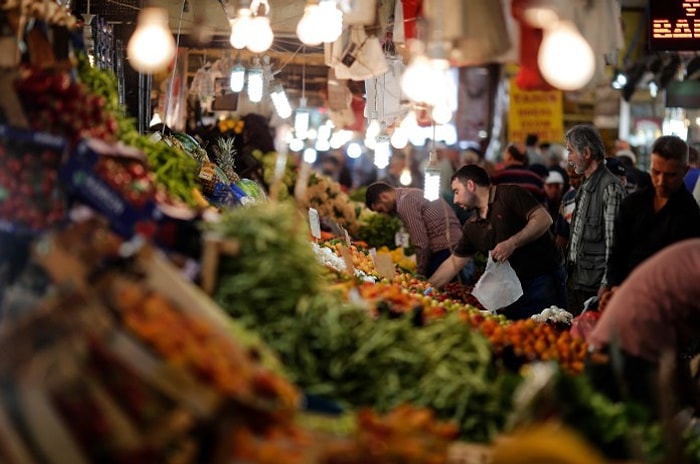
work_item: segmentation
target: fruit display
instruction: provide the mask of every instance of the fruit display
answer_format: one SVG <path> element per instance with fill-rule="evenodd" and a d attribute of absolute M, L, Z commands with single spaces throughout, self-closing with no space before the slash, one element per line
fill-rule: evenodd
<path fill-rule="evenodd" d="M 10 128 L 6 126 L 0 126 L 0 221 L 5 223 L 4 229 L 11 229 L 37 232 L 64 220 L 66 209 L 65 196 L 58 182 L 58 169 L 64 155 L 65 141 L 61 138 L 42 133 L 32 133 Z"/>
<path fill-rule="evenodd" d="M 75 81 L 67 71 L 61 71 L 30 67 L 25 67 L 21 72 L 15 86 L 33 130 L 55 134 L 66 138 L 72 147 L 85 138 L 96 138 L 110 142 L 117 141 L 118 125 L 114 115 L 107 111 L 105 98 L 90 91 L 84 84 Z"/>
<path fill-rule="evenodd" d="M 321 217 L 327 217 L 346 229 L 353 236 L 356 234 L 358 226 L 355 208 L 347 195 L 342 189 L 339 183 L 332 180 L 326 176 L 316 174 L 312 172 L 309 177 L 304 196 L 296 199 L 298 205 L 302 208 L 312 208 L 316 209 Z"/>
<path fill-rule="evenodd" d="M 111 145 L 95 139 L 82 140 L 60 169 L 60 177 L 71 198 L 89 206 L 106 217 L 113 229 L 126 238 L 131 238 L 136 232 L 145 236 L 153 236 L 156 230 L 156 223 L 162 215 L 155 205 L 156 191 L 152 173 L 148 172 L 142 152 L 120 145 Z"/>
<path fill-rule="evenodd" d="M 487 337 L 497 354 L 503 356 L 512 354 L 519 363 L 538 361 L 557 361 L 567 372 L 580 374 L 583 370 L 587 349 L 587 345 L 582 339 L 572 336 L 569 330 L 561 330 L 550 324 L 542 324 L 531 319 L 514 321 L 502 325 L 491 318 L 487 318 L 472 314 L 469 318 L 471 323 L 477 326 L 480 331 Z"/>
<path fill-rule="evenodd" d="M 449 282 L 443 286 L 442 291 L 451 299 L 465 303 L 481 310 L 486 310 L 481 303 L 472 293 L 473 289 L 473 285 L 465 285 L 458 282 Z"/>

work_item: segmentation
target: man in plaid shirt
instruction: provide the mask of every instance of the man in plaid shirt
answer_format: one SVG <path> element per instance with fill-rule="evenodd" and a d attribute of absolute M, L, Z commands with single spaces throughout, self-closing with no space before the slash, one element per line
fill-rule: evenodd
<path fill-rule="evenodd" d="M 605 149 L 601 136 L 593 126 L 581 124 L 573 127 L 566 133 L 566 146 L 570 163 L 577 173 L 584 175 L 583 183 L 577 192 L 576 204 L 571 225 L 571 236 L 566 254 L 567 262 L 567 278 L 568 310 L 575 315 L 581 313 L 585 301 L 594 296 L 598 296 L 607 289 L 606 267 L 613 241 L 615 219 L 622 199 L 626 196 L 626 192 L 620 180 L 607 169 L 604 161 Z"/>

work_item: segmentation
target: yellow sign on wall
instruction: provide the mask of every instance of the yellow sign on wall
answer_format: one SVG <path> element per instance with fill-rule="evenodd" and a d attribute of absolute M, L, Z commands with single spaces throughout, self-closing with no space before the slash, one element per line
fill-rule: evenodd
<path fill-rule="evenodd" d="M 564 135 L 563 106 L 563 96 L 561 90 L 541 91 L 522 91 L 511 79 L 510 90 L 510 104 L 508 122 L 508 142 L 524 142 L 528 134 L 537 134 L 540 142 L 562 143 Z"/>

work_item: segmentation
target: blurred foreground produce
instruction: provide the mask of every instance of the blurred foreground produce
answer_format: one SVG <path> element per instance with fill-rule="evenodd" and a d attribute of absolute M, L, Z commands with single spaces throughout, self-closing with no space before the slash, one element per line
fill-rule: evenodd
<path fill-rule="evenodd" d="M 503 425 L 512 389 L 517 382 L 516 377 L 499 373 L 486 339 L 462 322 L 457 312 L 417 327 L 423 317 L 411 317 L 410 313 L 394 319 L 384 315 L 374 319 L 368 310 L 344 301 L 337 293 L 322 293 L 320 282 L 321 269 L 308 242 L 308 232 L 303 217 L 288 205 L 264 204 L 234 210 L 224 214 L 221 223 L 207 228 L 241 245 L 238 255 L 221 259 L 216 299 L 226 311 L 251 330 L 258 331 L 269 345 L 278 352 L 285 367 L 296 383 L 308 392 L 354 406 L 371 406 L 383 411 L 405 404 L 429 407 L 442 419 L 452 419 L 458 424 L 462 437 L 482 441 L 491 439 Z M 285 292 L 278 291 L 281 284 Z"/>

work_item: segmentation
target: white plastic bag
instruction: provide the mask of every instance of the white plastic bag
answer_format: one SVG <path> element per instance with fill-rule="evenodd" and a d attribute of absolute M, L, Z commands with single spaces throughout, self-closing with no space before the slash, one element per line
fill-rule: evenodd
<path fill-rule="evenodd" d="M 508 261 L 500 262 L 494 262 L 490 253 L 484 273 L 474 287 L 472 293 L 487 310 L 494 312 L 497 310 L 508 306 L 518 300 L 523 294 L 521 283 L 515 272 Z"/>

